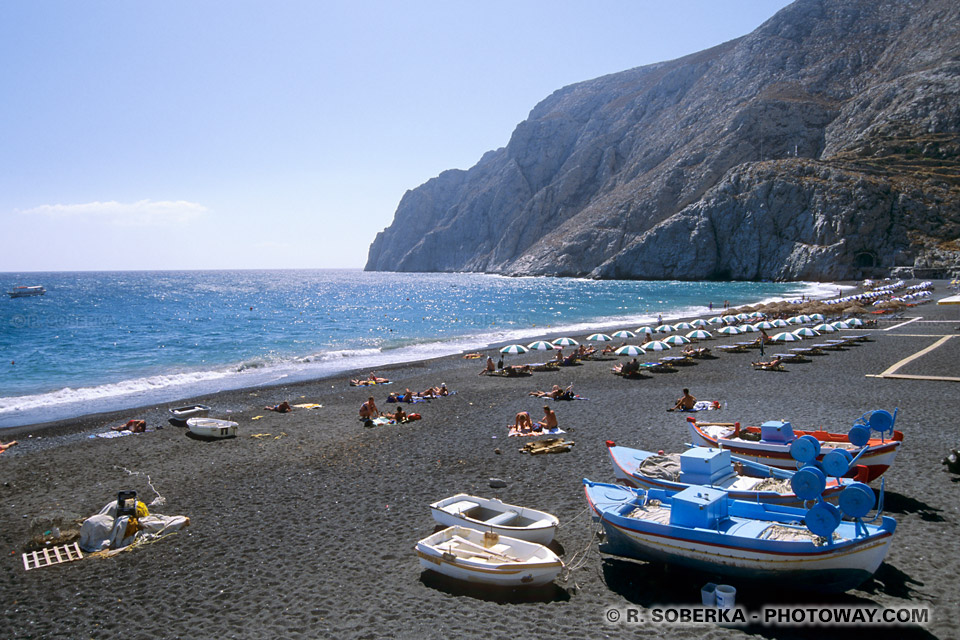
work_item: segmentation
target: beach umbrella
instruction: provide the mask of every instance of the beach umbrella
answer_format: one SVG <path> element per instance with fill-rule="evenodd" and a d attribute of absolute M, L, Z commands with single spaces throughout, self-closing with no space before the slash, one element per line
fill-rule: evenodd
<path fill-rule="evenodd" d="M 522 354 L 528 352 L 528 348 L 520 344 L 512 344 L 514 345 L 509 345 L 500 349 L 500 354 Z"/>
<path fill-rule="evenodd" d="M 734 324 L 738 321 L 738 317 L 732 315 L 722 316 L 722 321 L 727 324 Z"/>
<path fill-rule="evenodd" d="M 586 340 L 596 342 L 606 342 L 611 341 L 614 339 L 607 334 L 597 333 L 589 336 Z"/>
<path fill-rule="evenodd" d="M 839 330 L 844 329 L 848 329 L 850 328 L 848 324 L 846 322 L 842 321 L 836 321 L 832 323 L 830 323 L 834 328 Z"/>
<path fill-rule="evenodd" d="M 719 324 L 723 324 L 723 320 L 720 316 L 716 316 L 707 320 L 708 323 L 714 325 Z"/>
<path fill-rule="evenodd" d="M 673 326 L 678 330 L 689 330 L 695 328 L 692 324 L 688 322 L 681 322 Z"/>
<path fill-rule="evenodd" d="M 753 325 L 754 328 L 758 330 L 761 329 L 772 329 L 776 327 L 772 322 L 764 320 Z"/>
<path fill-rule="evenodd" d="M 685 344 L 691 342 L 690 339 L 680 335 L 671 335 L 662 341 L 673 346 Z"/>
<path fill-rule="evenodd" d="M 813 329 L 819 332 L 824 333 L 830 333 L 838 331 L 836 328 L 829 324 L 823 324 L 814 326 Z"/>
<path fill-rule="evenodd" d="M 642 345 L 643 351 L 663 351 L 671 349 L 670 345 L 662 341 L 651 341 Z"/>
<path fill-rule="evenodd" d="M 752 332 L 756 332 L 759 330 L 752 325 L 748 324 L 738 325 L 738 327 L 742 333 Z"/>
<path fill-rule="evenodd" d="M 527 345 L 528 349 L 538 351 L 543 351 L 554 350 L 556 347 L 550 343 L 545 341 L 537 341 L 531 343 Z"/>
<path fill-rule="evenodd" d="M 811 321 L 817 322 L 821 322 L 821 324 L 824 320 L 824 316 L 822 314 L 818 313 L 814 313 L 810 315 Z"/>
<path fill-rule="evenodd" d="M 686 334 L 686 337 L 699 340 L 702 339 L 710 339 L 714 336 L 707 331 L 701 329 L 697 329 Z"/>
<path fill-rule="evenodd" d="M 636 334 L 641 334 L 650 335 L 656 332 L 651 327 L 647 326 L 642 326 L 636 329 Z"/>
<path fill-rule="evenodd" d="M 766 316 L 760 311 L 755 311 L 751 313 L 748 315 L 752 318 L 763 318 Z"/>
<path fill-rule="evenodd" d="M 626 339 L 635 337 L 635 333 L 628 330 L 621 330 L 612 334 L 614 338 Z"/>
<path fill-rule="evenodd" d="M 803 324 L 804 323 L 809 323 L 813 322 L 813 320 L 812 316 L 804 314 L 803 314 L 799 316 L 799 317 Z"/>
<path fill-rule="evenodd" d="M 849 326 L 854 327 L 858 327 L 863 326 L 863 321 L 858 318 L 852 318 L 846 321 L 848 325 Z"/>
<path fill-rule="evenodd" d="M 737 335 L 743 332 L 737 327 L 733 326 L 725 326 L 719 329 L 718 328 L 718 333 L 729 335 Z"/>
<path fill-rule="evenodd" d="M 705 320 L 701 318 L 700 318 L 693 320 L 690 324 L 695 327 L 704 327 L 709 326 L 709 323 Z"/>
<path fill-rule="evenodd" d="M 802 339 L 792 333 L 788 332 L 782 332 L 776 334 L 772 336 L 771 340 L 777 342 L 786 342 L 799 341 Z"/>
<path fill-rule="evenodd" d="M 656 327 L 655 331 L 659 333 L 670 333 L 676 330 L 674 326 L 669 324 L 663 324 Z"/>
<path fill-rule="evenodd" d="M 788 322 L 782 319 L 777 319 L 773 321 L 773 325 L 776 327 L 785 327 L 790 326 Z"/>
<path fill-rule="evenodd" d="M 793 334 L 802 337 L 815 337 L 820 335 L 818 332 L 808 327 L 803 327 L 794 331 Z"/>
<path fill-rule="evenodd" d="M 569 346 L 578 346 L 579 342 L 571 338 L 567 337 L 562 337 L 552 341 L 553 345 L 558 347 Z"/>
<path fill-rule="evenodd" d="M 751 317 L 750 314 L 746 313 L 738 313 L 736 316 L 737 320 L 738 320 L 742 321 L 747 320 Z"/>
<path fill-rule="evenodd" d="M 788 318 L 787 321 L 790 324 L 800 324 L 804 323 L 800 316 L 795 316 Z"/>
<path fill-rule="evenodd" d="M 615 355 L 625 356 L 636 356 L 644 353 L 644 349 L 642 347 L 634 345 L 625 345 L 615 350 Z"/>

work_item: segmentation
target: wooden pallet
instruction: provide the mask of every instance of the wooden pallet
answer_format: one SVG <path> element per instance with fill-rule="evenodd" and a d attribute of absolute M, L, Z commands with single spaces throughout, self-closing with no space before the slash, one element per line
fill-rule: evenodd
<path fill-rule="evenodd" d="M 77 542 L 64 545 L 46 548 L 39 551 L 35 551 L 22 554 L 23 561 L 25 570 L 29 570 L 82 559 L 83 555 Z"/>

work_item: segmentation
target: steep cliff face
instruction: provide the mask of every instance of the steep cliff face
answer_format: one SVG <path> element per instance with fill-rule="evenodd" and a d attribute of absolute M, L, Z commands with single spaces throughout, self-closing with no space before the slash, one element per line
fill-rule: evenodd
<path fill-rule="evenodd" d="M 460 271 L 629 278 L 835 279 L 856 277 L 861 267 L 960 265 L 960 5 L 953 1 L 798 0 L 747 36 L 685 58 L 622 72 L 563 88 L 541 102 L 515 130 L 507 147 L 490 152 L 468 171 L 448 171 L 404 195 L 391 226 L 378 235 L 370 249 L 367 270 Z"/>

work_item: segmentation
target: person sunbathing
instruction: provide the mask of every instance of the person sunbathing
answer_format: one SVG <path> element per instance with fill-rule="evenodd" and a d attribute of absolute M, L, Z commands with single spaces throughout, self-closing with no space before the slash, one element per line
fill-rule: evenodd
<path fill-rule="evenodd" d="M 554 385 L 550 392 L 538 391 L 532 391 L 527 395 L 538 397 L 548 397 L 556 399 L 562 395 L 563 391 L 559 385 Z"/>
<path fill-rule="evenodd" d="M 528 432 L 533 430 L 533 423 L 528 412 L 523 411 L 516 414 L 515 419 L 514 429 L 519 432 Z"/>
<path fill-rule="evenodd" d="M 11 447 L 19 443 L 17 442 L 19 441 L 14 440 L 7 443 L 0 443 L 0 452 L 2 452 Z"/>
<path fill-rule="evenodd" d="M 282 402 L 271 406 L 265 406 L 264 409 L 280 413 L 284 413 L 292 411 L 292 408 L 286 400 Z"/>
<path fill-rule="evenodd" d="M 544 405 L 543 409 L 544 411 L 544 417 L 541 421 L 537 423 L 537 428 L 534 430 L 550 430 L 558 427 L 558 421 L 556 415 L 548 405 Z"/>
<path fill-rule="evenodd" d="M 372 419 L 380 416 L 381 414 L 375 403 L 374 399 L 371 395 L 366 402 L 362 404 L 359 410 L 359 416 L 363 419 Z"/>
<path fill-rule="evenodd" d="M 488 356 L 485 366 L 478 375 L 484 375 L 496 372 L 496 365 L 492 358 Z"/>
<path fill-rule="evenodd" d="M 606 355 L 612 353 L 615 351 L 614 347 L 610 345 L 606 345 L 602 351 L 601 354 Z"/>
<path fill-rule="evenodd" d="M 403 402 L 412 403 L 414 395 L 408 387 L 400 398 Z"/>
<path fill-rule="evenodd" d="M 682 391 L 683 395 L 679 398 L 674 406 L 666 411 L 674 411 L 678 410 L 683 411 L 691 411 L 696 403 L 696 398 L 690 394 L 689 389 L 685 388 Z"/>
<path fill-rule="evenodd" d="M 782 357 L 776 356 L 773 360 L 765 362 L 763 361 L 753 362 L 752 364 L 759 367 L 764 368 L 775 368 L 781 365 L 782 361 Z"/>
<path fill-rule="evenodd" d="M 389 414 L 387 415 L 396 421 L 394 422 L 401 423 L 406 419 L 407 415 L 403 410 L 402 407 L 398 406 L 395 413 L 391 415 Z"/>
<path fill-rule="evenodd" d="M 517 376 L 525 374 L 530 372 L 531 366 L 529 365 L 512 365 L 504 367 L 503 371 L 509 376 Z"/>

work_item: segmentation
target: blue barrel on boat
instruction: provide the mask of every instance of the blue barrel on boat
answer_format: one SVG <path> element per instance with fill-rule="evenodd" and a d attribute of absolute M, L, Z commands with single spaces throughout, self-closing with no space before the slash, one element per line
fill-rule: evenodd
<path fill-rule="evenodd" d="M 821 461 L 822 470 L 829 476 L 840 477 L 846 475 L 849 471 L 853 457 L 849 452 L 844 449 L 835 449 L 826 453 Z"/>
<path fill-rule="evenodd" d="M 826 476 L 819 468 L 812 466 L 807 466 L 796 472 L 791 479 L 791 486 L 795 494 L 802 500 L 813 500 L 820 497 L 826 486 Z"/>
<path fill-rule="evenodd" d="M 813 461 L 819 455 L 820 449 L 820 441 L 811 435 L 804 435 L 793 442 L 790 447 L 790 453 L 793 458 L 799 462 L 806 463 Z"/>

